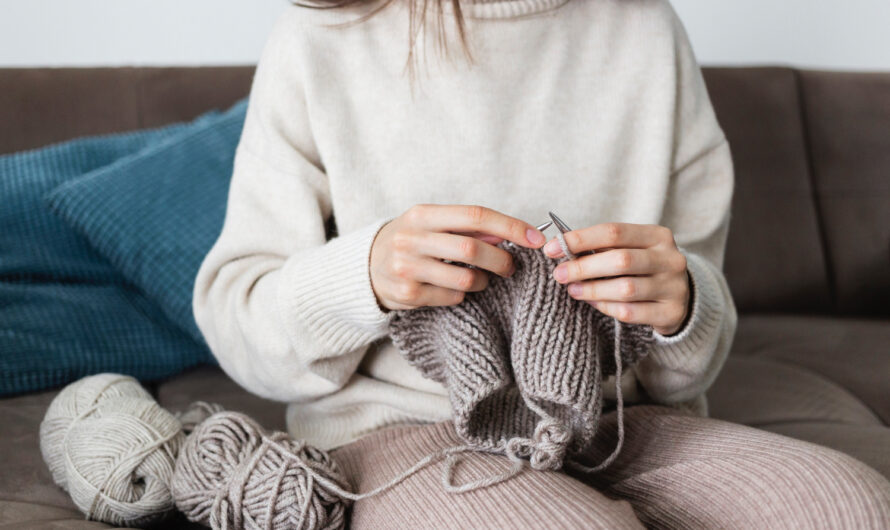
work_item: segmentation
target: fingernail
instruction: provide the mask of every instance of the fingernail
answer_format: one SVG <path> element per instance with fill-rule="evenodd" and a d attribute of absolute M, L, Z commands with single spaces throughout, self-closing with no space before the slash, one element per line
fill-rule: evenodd
<path fill-rule="evenodd" d="M 551 241 L 547 243 L 544 247 L 545 253 L 549 255 L 553 255 L 557 253 L 560 249 L 559 243 L 555 240 L 551 240 Z"/>
<path fill-rule="evenodd" d="M 573 296 L 577 296 L 581 294 L 582 290 L 582 288 L 579 284 L 573 283 L 568 286 L 568 290 L 569 294 Z"/>
<path fill-rule="evenodd" d="M 556 280 L 560 282 L 564 282 L 567 278 L 567 271 L 565 266 L 559 265 L 554 271 L 554 276 Z"/>
<path fill-rule="evenodd" d="M 546 239 L 542 233 L 534 229 L 528 228 L 526 233 L 527 240 L 534 245 L 539 245 L 544 243 Z"/>

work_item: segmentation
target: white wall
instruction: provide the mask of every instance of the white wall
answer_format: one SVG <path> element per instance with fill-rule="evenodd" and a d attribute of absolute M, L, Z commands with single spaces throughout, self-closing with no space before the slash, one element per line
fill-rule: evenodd
<path fill-rule="evenodd" d="M 255 63 L 266 35 L 277 14 L 288 4 L 285 0 L 0 0 L 0 66 L 234 64 Z M 837 69 L 890 70 L 890 0 L 673 0 L 692 37 L 700 62 L 708 64 L 789 64 L 806 67 Z"/>
<path fill-rule="evenodd" d="M 714 64 L 752 64 L 775 63 L 817 68 L 890 71 L 890 0 L 671 0 L 686 25 L 700 62 Z"/>

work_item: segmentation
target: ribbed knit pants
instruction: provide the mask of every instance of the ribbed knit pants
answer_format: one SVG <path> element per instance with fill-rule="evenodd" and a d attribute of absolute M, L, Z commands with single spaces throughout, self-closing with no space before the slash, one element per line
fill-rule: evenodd
<path fill-rule="evenodd" d="M 352 504 L 350 529 L 411 528 L 758 528 L 811 528 L 890 529 L 890 483 L 882 475 L 854 458 L 832 449 L 750 427 L 709 418 L 703 418 L 662 406 L 636 405 L 625 409 L 626 440 L 620 456 L 607 470 L 587 476 L 563 471 L 539 471 L 529 468 L 513 479 L 480 490 L 457 494 L 445 492 L 441 483 L 443 461 L 425 468 L 389 490 Z M 366 492 L 382 484 L 430 452 L 461 443 L 450 421 L 430 424 L 393 426 L 376 431 L 331 453 L 353 484 L 353 491 Z M 452 482 L 458 484 L 492 475 L 509 467 L 507 457 L 484 453 L 463 453 L 465 460 L 456 466 Z M 617 440 L 616 412 L 605 414 L 591 450 L 582 463 L 593 464 L 607 456 Z"/>

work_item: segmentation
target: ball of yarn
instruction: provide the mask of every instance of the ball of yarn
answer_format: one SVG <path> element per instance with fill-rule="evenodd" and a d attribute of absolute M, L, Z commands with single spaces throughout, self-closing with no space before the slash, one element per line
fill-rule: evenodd
<path fill-rule="evenodd" d="M 163 519 L 175 508 L 169 487 L 178 451 L 185 439 L 179 421 L 161 406 L 131 377 L 115 374 L 101 374 L 84 378 L 65 387 L 50 405 L 40 427 L 40 443 L 42 455 L 56 483 L 68 492 L 76 505 L 88 518 L 117 525 L 145 526 Z"/>
<path fill-rule="evenodd" d="M 344 528 L 346 521 L 346 512 L 349 501 L 323 485 L 305 470 L 311 469 L 325 480 L 344 490 L 349 488 L 335 461 L 326 452 L 289 437 L 286 433 L 278 432 L 267 434 L 251 417 L 235 412 L 225 411 L 214 414 L 196 426 L 180 451 L 171 485 L 177 508 L 190 520 L 214 528 L 315 529 Z"/>

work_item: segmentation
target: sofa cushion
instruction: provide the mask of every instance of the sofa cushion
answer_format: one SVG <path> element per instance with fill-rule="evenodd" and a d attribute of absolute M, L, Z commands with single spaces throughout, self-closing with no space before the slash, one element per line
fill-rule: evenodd
<path fill-rule="evenodd" d="M 107 371 L 125 373 L 143 380 L 153 380 L 172 376 L 187 368 L 212 359 L 206 346 L 196 342 L 175 327 L 156 306 L 131 286 L 51 283 L 18 283 L 0 282 L 0 396 L 40 390 L 75 380 L 84 376 Z"/>
<path fill-rule="evenodd" d="M 188 266 L 203 257 L 221 227 L 234 149 L 243 119 L 243 109 L 238 107 L 233 119 L 215 110 L 189 123 L 112 135 L 83 138 L 27 152 L 0 157 L 0 245 L 0 395 L 39 390 L 101 371 L 121 372 L 145 380 L 168 377 L 183 369 L 213 359 L 195 326 L 191 312 L 191 285 L 198 266 Z M 123 233 L 122 227 L 130 227 L 139 237 L 124 233 L 125 242 L 142 243 L 133 252 L 141 257 L 133 260 L 164 281 L 163 293 L 175 293 L 179 312 L 162 310 L 168 307 L 149 289 L 137 290 L 133 286 L 144 287 L 130 269 L 113 260 L 118 255 L 102 252 L 104 239 L 89 240 L 51 212 L 43 198 L 47 191 L 72 190 L 61 198 L 73 224 L 88 236 Z M 214 150 L 203 144 L 176 166 L 172 160 L 198 132 L 217 132 L 224 119 L 231 121 L 225 143 Z M 206 233 L 189 254 L 185 247 L 160 244 L 172 240 L 183 241 L 203 228 Z M 184 223 L 191 231 L 174 223 L 184 220 L 173 215 L 173 204 L 199 217 Z M 156 211 L 155 219 L 135 218 L 133 212 Z M 157 179 L 175 177 L 174 184 L 158 185 Z M 208 175 L 209 161 L 222 167 Z M 140 252 L 161 258 L 154 261 L 142 258 Z M 107 211 L 126 215 L 98 215 Z M 143 163 L 151 158 L 155 165 Z"/>
<path fill-rule="evenodd" d="M 285 415 L 286 411 L 286 404 L 261 398 L 246 391 L 231 379 L 220 369 L 214 366 L 202 366 L 158 384 L 155 394 L 159 404 L 171 411 L 183 411 L 193 402 L 199 400 L 220 404 L 228 410 L 243 412 L 249 415 L 267 429 L 286 431 Z"/>
<path fill-rule="evenodd" d="M 765 311 L 790 311 L 828 313 L 832 308 L 810 178 L 798 86 L 794 71 L 786 68 L 710 68 L 703 72 L 720 124 L 729 140 L 735 167 L 735 187 L 724 267 L 725 274 L 740 312 Z"/>
<path fill-rule="evenodd" d="M 140 94 L 140 113 L 142 120 L 141 127 L 151 127 L 176 121 L 189 120 L 211 108 L 226 108 L 248 95 L 254 71 L 254 66 L 203 66 L 199 67 L 162 67 L 142 68 L 138 69 L 138 82 Z"/>
<path fill-rule="evenodd" d="M 0 68 L 0 114 L 4 120 L 0 132 L 0 154 L 21 151 L 80 136 L 118 132 L 156 126 L 177 121 L 189 120 L 210 109 L 226 107 L 248 94 L 254 66 L 182 67 L 20 68 Z"/>
<path fill-rule="evenodd" d="M 178 123 L 161 128 L 136 131 L 114 135 L 82 138 L 10 155 L 0 156 L 0 235 L 0 279 L 15 280 L 31 278 L 50 281 L 123 281 L 106 259 L 97 254 L 86 239 L 52 213 L 44 204 L 43 196 L 56 187 L 89 172 L 99 169 L 182 131 L 187 124 Z"/>
<path fill-rule="evenodd" d="M 890 344 L 890 321 L 874 319 L 842 318 L 792 315 L 759 314 L 741 316 L 732 354 L 733 358 L 748 357 L 777 361 L 804 369 L 840 386 L 856 398 L 886 425 L 890 423 L 890 401 L 887 390 L 887 378 L 890 373 L 890 356 L 887 349 Z"/>
<path fill-rule="evenodd" d="M 804 316 L 766 315 L 740 316 L 732 354 L 708 394 L 711 416 L 752 426 L 834 448 L 867 463 L 890 478 L 890 402 L 887 398 L 886 381 L 890 368 L 887 346 L 890 342 L 890 322 L 884 321 Z"/>
<path fill-rule="evenodd" d="M 192 292 L 199 267 L 222 229 L 235 152 L 243 126 L 247 103 L 246 97 L 225 112 L 202 116 L 180 133 L 150 145 L 134 155 L 64 183 L 54 189 L 46 198 L 52 209 L 80 233 L 131 283 L 137 287 L 160 308 L 172 322 L 199 344 L 204 344 L 204 338 L 197 326 L 192 311 Z"/>
<path fill-rule="evenodd" d="M 708 394 L 710 415 L 721 419 L 758 427 L 786 422 L 815 421 L 870 425 L 884 425 L 875 413 L 858 398 L 842 385 L 796 363 L 768 358 L 737 356 L 730 357 L 720 375 Z"/>
<path fill-rule="evenodd" d="M 123 68 L 89 69 L 24 68 L 20 69 L 0 69 L 0 116 L 4 117 L 0 131 L 0 154 L 21 151 L 80 136 L 117 132 L 141 128 L 139 109 L 139 95 L 132 70 Z"/>
<path fill-rule="evenodd" d="M 800 75 L 813 163 L 813 174 L 816 185 L 817 201 L 823 220 L 838 309 L 841 314 L 890 315 L 890 178 L 890 73 L 847 73 L 802 71 Z"/>
<path fill-rule="evenodd" d="M 83 515 L 73 507 L 63 507 L 49 506 L 35 502 L 8 501 L 0 500 L 0 529 L 33 530 L 86 530 L 112 528 L 108 525 L 100 522 L 85 520 Z"/>

